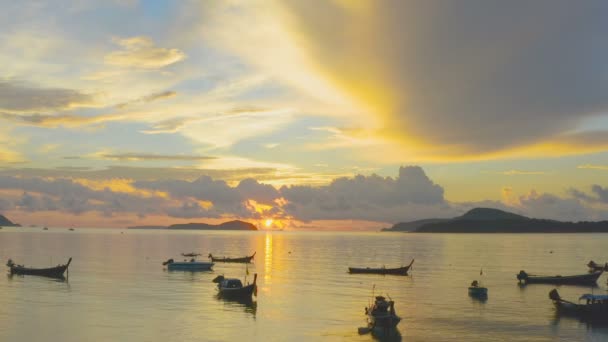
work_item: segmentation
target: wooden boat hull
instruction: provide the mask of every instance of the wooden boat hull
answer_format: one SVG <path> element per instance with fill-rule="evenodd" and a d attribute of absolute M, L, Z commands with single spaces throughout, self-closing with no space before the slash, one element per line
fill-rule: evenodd
<path fill-rule="evenodd" d="M 559 295 L 556 290 L 552 290 L 549 294 L 550 299 L 552 299 L 558 314 L 566 316 L 578 317 L 579 318 L 588 321 L 599 321 L 608 322 L 608 301 L 605 299 L 587 301 L 585 304 L 571 302 L 563 299 Z"/>
<path fill-rule="evenodd" d="M 251 299 L 253 294 L 255 290 L 256 284 L 252 284 L 239 288 L 219 288 L 219 294 L 221 298 L 236 300 L 242 300 Z"/>
<path fill-rule="evenodd" d="M 567 285 L 595 285 L 598 278 L 602 275 L 603 271 L 602 271 L 580 275 L 564 276 L 556 275 L 558 276 L 544 276 L 528 275 L 522 271 L 519 275 L 517 275 L 519 281 L 528 284 L 544 284 Z"/>
<path fill-rule="evenodd" d="M 354 274 L 371 274 L 394 275 L 400 275 L 405 276 L 407 275 L 414 261 L 413 259 L 408 266 L 404 266 L 396 268 L 372 268 L 366 267 L 368 268 L 363 268 L 349 267 L 349 273 Z"/>
<path fill-rule="evenodd" d="M 69 258 L 67 264 L 63 265 L 59 265 L 55 267 L 45 268 L 29 268 L 17 265 L 13 265 L 9 266 L 11 275 L 31 275 L 48 277 L 53 278 L 63 278 L 65 273 L 69 266 L 71 262 L 72 258 Z"/>
<path fill-rule="evenodd" d="M 213 257 L 210 253 L 209 258 L 214 262 L 235 263 L 251 263 L 251 261 L 254 257 L 256 253 L 255 254 L 255 251 L 253 255 L 239 258 L 229 258 L 227 257 L 219 258 Z"/>
<path fill-rule="evenodd" d="M 167 269 L 171 271 L 211 271 L 214 264 L 213 262 L 174 262 L 167 265 Z"/>
<path fill-rule="evenodd" d="M 488 294 L 488 289 L 484 287 L 469 287 L 468 290 L 469 295 L 471 296 L 482 297 L 486 297 Z"/>

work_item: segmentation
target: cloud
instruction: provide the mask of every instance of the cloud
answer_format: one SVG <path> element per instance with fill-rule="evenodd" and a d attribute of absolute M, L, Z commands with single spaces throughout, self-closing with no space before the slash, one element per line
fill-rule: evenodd
<path fill-rule="evenodd" d="M 596 184 L 591 186 L 591 195 L 583 191 L 576 189 L 569 189 L 569 193 L 574 197 L 581 200 L 592 203 L 601 203 L 608 204 L 608 187 L 604 187 Z"/>
<path fill-rule="evenodd" d="M 207 156 L 187 155 L 162 155 L 158 154 L 136 153 L 127 153 L 115 154 L 103 153 L 98 155 L 101 158 L 114 160 L 127 161 L 142 161 L 151 160 L 155 161 L 157 160 L 180 161 L 198 161 L 216 159 L 216 157 Z"/>
<path fill-rule="evenodd" d="M 23 82 L 7 80 L 0 80 L 0 112 L 16 114 L 23 113 L 61 111 L 86 106 L 91 106 L 95 104 L 95 96 L 90 94 L 86 94 L 76 90 L 60 88 L 47 88 L 31 85 Z"/>
<path fill-rule="evenodd" d="M 519 197 L 509 188 L 503 188 L 503 201 L 450 202 L 445 199 L 443 188 L 428 178 L 423 169 L 417 166 L 400 167 L 398 177 L 383 177 L 376 175 L 335 178 L 330 184 L 321 186 L 299 185 L 284 186 L 278 189 L 257 179 L 241 175 L 241 180 L 233 186 L 224 180 L 204 175 L 192 180 L 171 178 L 181 174 L 158 170 L 150 175 L 140 175 L 140 180 L 118 178 L 109 171 L 66 169 L 50 171 L 43 177 L 35 176 L 25 170 L 0 170 L 0 208 L 5 211 L 16 210 L 30 213 L 45 212 L 59 212 L 77 215 L 96 212 L 105 217 L 126 216 L 160 216 L 187 219 L 199 218 L 216 219 L 237 218 L 258 220 L 269 217 L 286 222 L 294 220 L 301 222 L 332 220 L 359 220 L 369 222 L 400 222 L 433 217 L 445 218 L 457 216 L 474 207 L 490 207 L 515 212 L 532 217 L 572 221 L 608 219 L 608 188 L 593 184 L 590 194 L 572 188 L 566 196 L 532 191 Z M 180 175 L 194 176 L 194 171 Z M 140 173 L 145 168 L 134 168 Z M 62 178 L 71 175 L 74 179 Z M 8 175 L 9 171 L 17 175 Z"/>
<path fill-rule="evenodd" d="M 587 164 L 583 164 L 585 165 L 580 165 L 576 167 L 579 169 L 587 169 L 604 170 L 608 170 L 608 165 L 599 165 Z"/>
<path fill-rule="evenodd" d="M 494 172 L 482 171 L 482 173 L 491 173 L 505 175 L 509 176 L 522 175 L 542 175 L 547 173 L 543 171 L 529 171 L 517 170 L 513 169 L 511 170 Z"/>
<path fill-rule="evenodd" d="M 284 208 L 289 215 L 303 220 L 348 219 L 374 220 L 386 222 L 394 222 L 411 218 L 421 218 L 427 215 L 444 217 L 455 212 L 449 208 L 443 196 L 443 188 L 431 181 L 420 167 L 412 166 L 399 168 L 399 177 L 394 179 L 390 177 L 381 177 L 376 175 L 366 176 L 359 175 L 353 178 L 338 178 L 328 185 L 319 187 L 303 186 L 285 186 L 280 189 L 281 195 L 289 202 Z"/>
<path fill-rule="evenodd" d="M 603 39 L 608 23 L 602 15 L 608 8 L 604 1 L 586 1 L 573 5 L 567 1 L 548 1 L 505 3 L 473 0 L 447 4 L 441 1 L 412 2 L 387 0 L 371 2 L 361 6 L 348 2 L 331 2 L 317 3 L 293 1 L 254 3 L 246 1 L 208 10 L 211 28 L 207 32 L 208 39 L 300 90 L 324 99 L 339 98 L 351 104 L 351 122 L 365 122 L 362 126 L 376 136 L 388 139 L 402 150 L 423 158 L 488 158 L 505 153 L 526 154 L 526 147 L 547 143 L 565 148 L 553 148 L 554 154 L 573 154 L 608 148 L 604 138 L 601 147 L 595 147 L 581 137 L 573 137 L 565 147 L 560 137 L 579 128 L 585 120 L 608 111 L 608 79 L 603 72 L 608 55 L 608 41 Z M 575 148 L 581 144 L 589 147 L 582 150 Z M 259 54 L 260 48 L 271 53 Z"/>
<path fill-rule="evenodd" d="M 547 218 L 568 221 L 576 221 L 597 219 L 599 215 L 590 208 L 585 206 L 579 199 L 570 197 L 564 198 L 553 194 L 545 193 L 540 194 L 533 190 L 527 194 L 519 197 L 519 203 L 517 207 L 529 216 L 537 218 Z"/>
<path fill-rule="evenodd" d="M 151 102 L 158 100 L 170 98 L 174 97 L 177 93 L 174 91 L 164 91 L 147 95 L 131 101 L 121 103 L 115 106 L 118 108 L 125 108 L 132 105 L 139 104 L 143 104 Z"/>
<path fill-rule="evenodd" d="M 156 47 L 154 43 L 150 38 L 141 36 L 122 39 L 116 39 L 115 42 L 123 48 L 123 50 L 111 52 L 105 56 L 105 62 L 110 65 L 145 69 L 159 69 L 178 62 L 186 58 L 186 54 L 177 49 L 172 49 Z"/>
<path fill-rule="evenodd" d="M 89 116 L 66 114 L 51 115 L 45 114 L 21 114 L 19 115 L 0 112 L 0 118 L 11 121 L 33 126 L 51 128 L 58 127 L 60 126 L 73 128 L 98 124 L 114 121 L 119 121 L 138 118 L 140 115 L 136 113 L 115 113 Z"/>

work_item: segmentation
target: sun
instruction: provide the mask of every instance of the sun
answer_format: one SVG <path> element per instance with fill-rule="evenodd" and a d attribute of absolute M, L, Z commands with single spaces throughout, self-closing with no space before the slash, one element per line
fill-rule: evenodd
<path fill-rule="evenodd" d="M 273 221 L 273 219 L 266 219 L 265 221 L 265 225 L 266 227 L 270 227 L 272 225 Z"/>

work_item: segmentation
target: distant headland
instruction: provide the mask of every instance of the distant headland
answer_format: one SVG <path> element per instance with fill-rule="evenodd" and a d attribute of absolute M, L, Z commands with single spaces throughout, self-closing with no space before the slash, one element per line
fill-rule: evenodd
<path fill-rule="evenodd" d="M 9 227 L 21 227 L 21 225 L 16 223 L 14 223 L 4 216 L 2 215 L 0 215 L 0 226 Z"/>
<path fill-rule="evenodd" d="M 397 223 L 390 228 L 381 229 L 384 231 L 411 232 L 428 233 L 591 233 L 608 232 L 608 221 L 591 221 L 569 222 L 544 219 L 536 219 L 492 208 L 474 208 L 463 215 L 449 219 L 426 219 L 408 222 Z"/>
<path fill-rule="evenodd" d="M 253 231 L 258 230 L 256 226 L 250 223 L 238 220 L 233 220 L 216 225 L 203 223 L 174 224 L 169 226 L 132 226 L 127 229 L 152 229 L 159 230 L 163 229 L 174 230 L 226 230 Z"/>

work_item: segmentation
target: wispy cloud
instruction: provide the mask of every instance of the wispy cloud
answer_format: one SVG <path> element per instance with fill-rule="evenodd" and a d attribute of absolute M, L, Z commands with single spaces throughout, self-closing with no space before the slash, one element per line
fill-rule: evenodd
<path fill-rule="evenodd" d="M 581 165 L 577 166 L 577 169 L 587 169 L 604 170 L 608 170 L 608 165 L 599 165 L 587 164 L 583 164 L 585 165 Z"/>
<path fill-rule="evenodd" d="M 163 99 L 172 98 L 178 94 L 174 91 L 165 91 L 156 93 L 144 96 L 134 100 L 121 103 L 115 106 L 118 108 L 124 108 L 132 105 L 139 104 L 143 104 Z"/>
<path fill-rule="evenodd" d="M 86 106 L 91 106 L 95 104 L 95 96 L 90 94 L 83 93 L 77 90 L 60 88 L 48 88 L 36 86 L 13 80 L 0 80 L 0 112 L 11 113 L 15 114 L 20 113 L 45 112 L 66 110 Z"/>
<path fill-rule="evenodd" d="M 543 171 L 531 171 L 521 170 L 511 169 L 513 170 L 501 171 L 483 171 L 480 173 L 491 174 L 497 174 L 510 176 L 525 175 L 543 175 L 547 173 Z"/>
<path fill-rule="evenodd" d="M 125 161 L 136 161 L 157 160 L 180 161 L 199 161 L 217 159 L 217 157 L 208 156 L 190 155 L 167 155 L 144 153 L 122 153 L 118 154 L 104 153 L 94 155 L 104 159 L 116 160 Z"/>
<path fill-rule="evenodd" d="M 157 47 L 149 37 L 138 36 L 124 39 L 115 39 L 115 43 L 121 46 L 124 50 L 111 52 L 105 56 L 105 63 L 116 66 L 148 69 L 158 69 L 178 62 L 186 58 L 186 54 L 178 49 L 173 49 Z"/>

